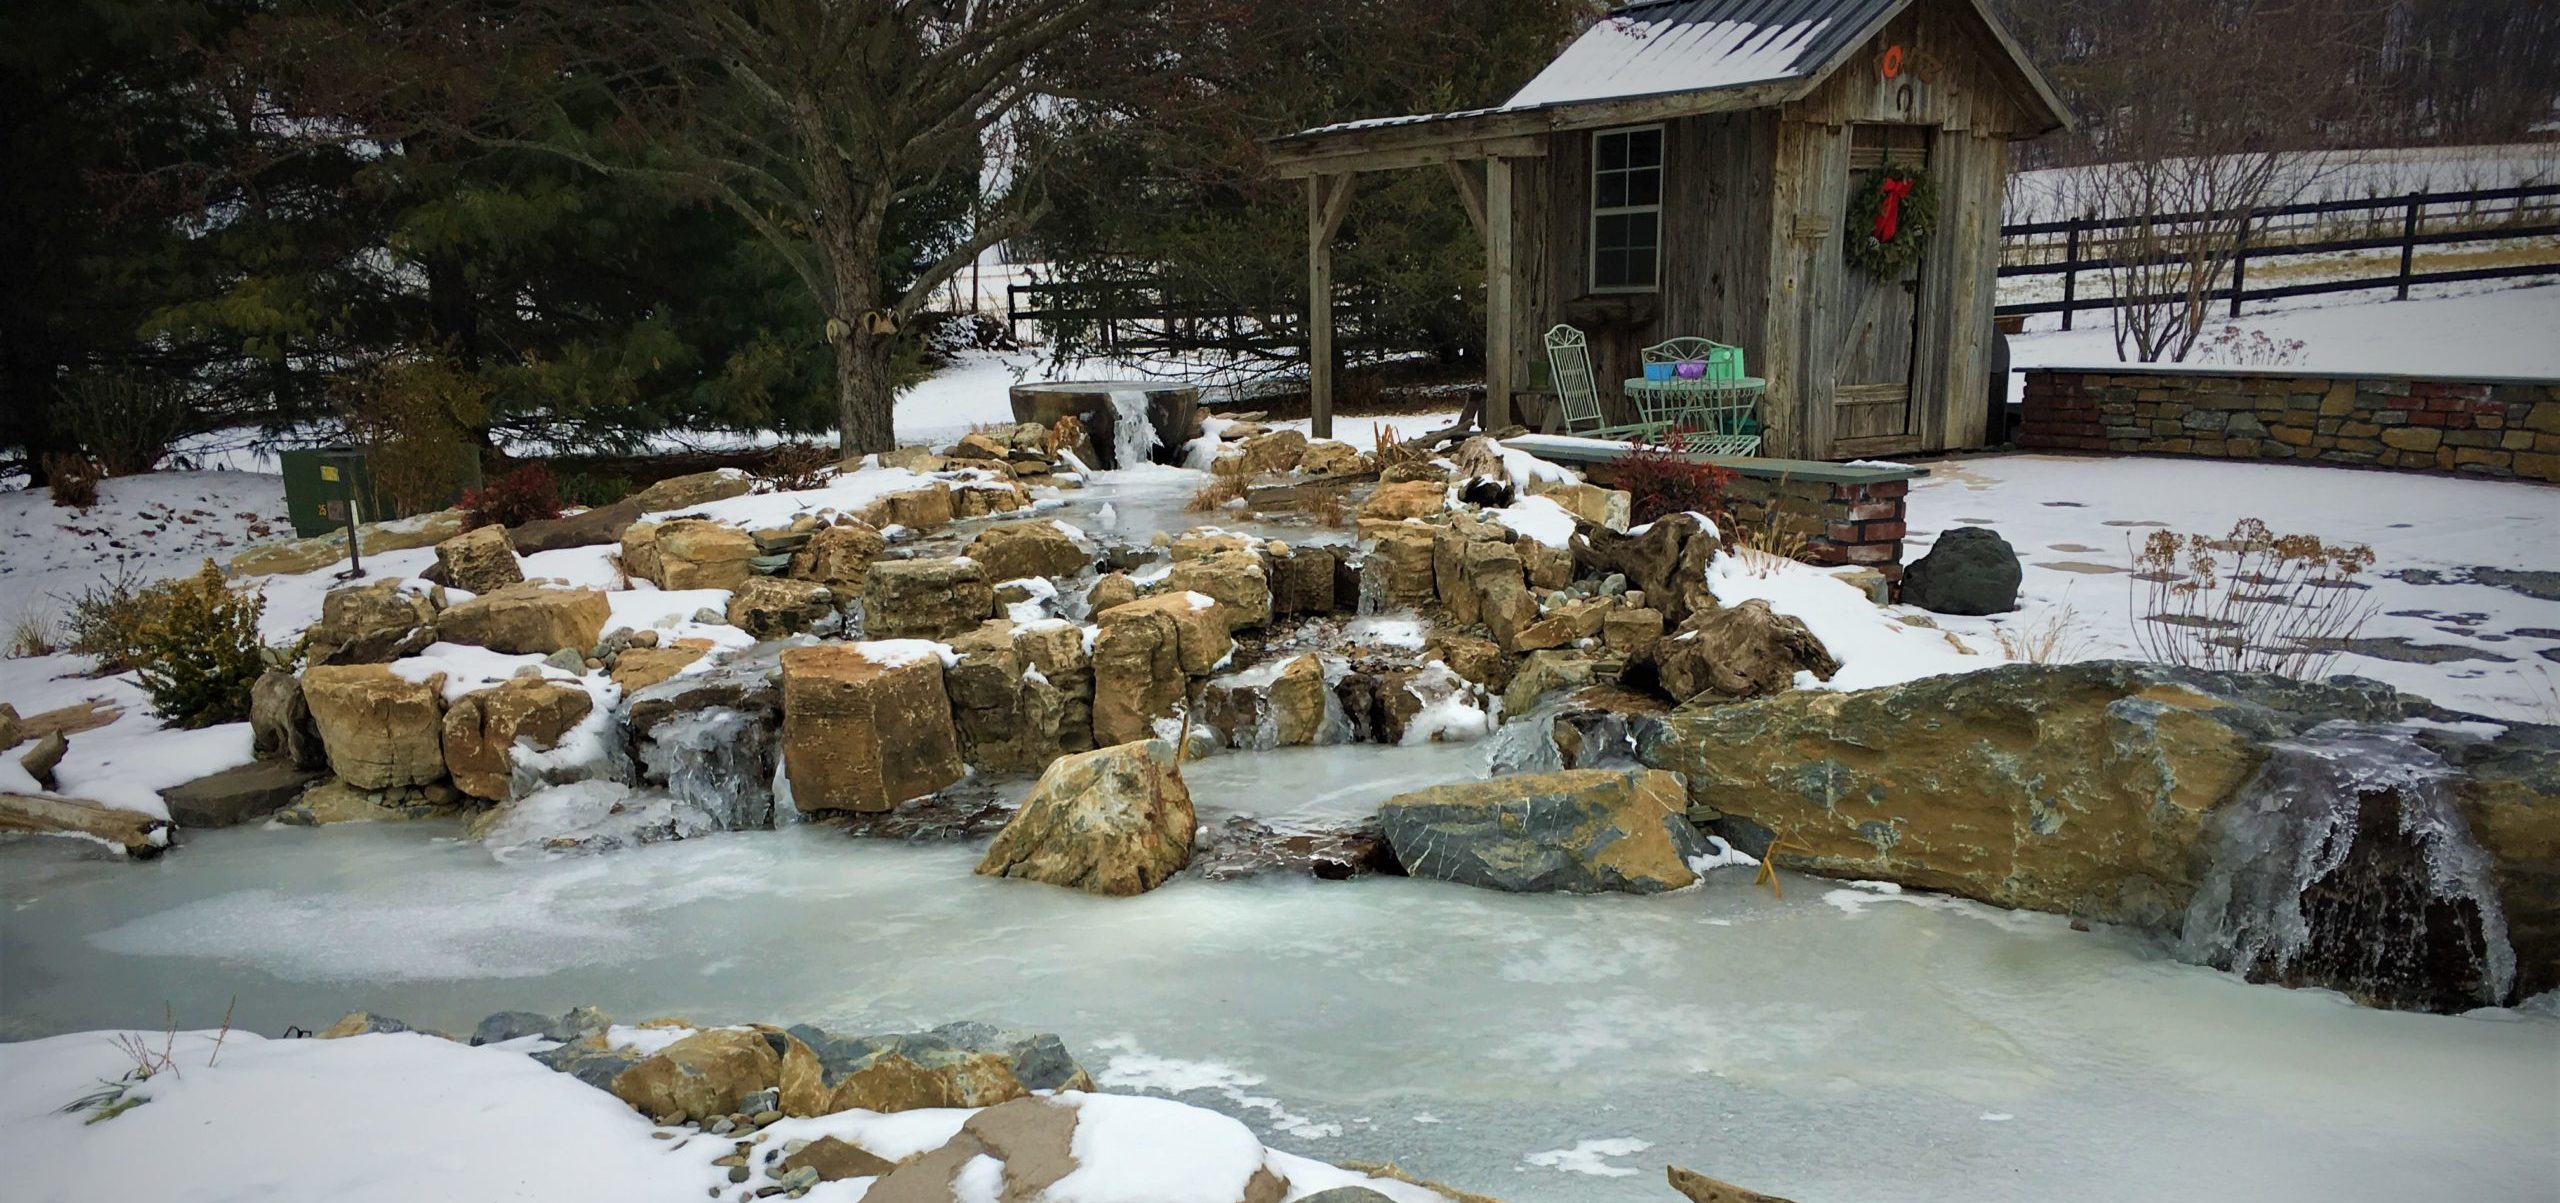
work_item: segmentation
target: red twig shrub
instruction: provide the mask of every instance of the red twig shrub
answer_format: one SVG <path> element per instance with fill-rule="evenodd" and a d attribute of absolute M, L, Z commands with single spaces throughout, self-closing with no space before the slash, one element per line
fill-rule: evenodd
<path fill-rule="evenodd" d="M 1728 512 L 1727 491 L 1735 476 L 1731 470 L 1691 457 L 1680 448 L 1683 432 L 1675 428 L 1654 439 L 1635 444 L 1628 453 L 1608 465 L 1614 485 L 1630 493 L 1632 521 L 1641 524 L 1672 514 L 1693 511 L 1719 519 Z"/>
<path fill-rule="evenodd" d="M 466 530 L 490 525 L 517 526 L 530 521 L 559 518 L 562 507 L 555 482 L 545 466 L 537 462 L 521 466 L 483 487 L 466 493 L 459 507 L 465 512 Z"/>

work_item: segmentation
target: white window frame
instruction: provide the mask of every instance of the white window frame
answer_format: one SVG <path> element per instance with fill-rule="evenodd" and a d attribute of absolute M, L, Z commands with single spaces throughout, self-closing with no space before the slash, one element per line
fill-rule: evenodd
<path fill-rule="evenodd" d="M 1661 198 L 1667 194 L 1668 144 L 1666 125 L 1660 123 L 1593 130 L 1590 143 L 1589 210 L 1586 226 L 1586 286 L 1591 294 L 1625 294 L 1659 292 L 1662 250 L 1666 232 L 1663 221 Z M 1598 184 L 1602 170 L 1598 146 L 1603 137 L 1649 132 L 1656 133 L 1661 157 L 1655 168 L 1657 179 L 1656 200 L 1654 204 L 1603 208 L 1598 204 Z M 1652 282 L 1647 284 L 1602 286 L 1598 281 L 1598 227 L 1601 217 L 1647 213 L 1655 217 Z"/>

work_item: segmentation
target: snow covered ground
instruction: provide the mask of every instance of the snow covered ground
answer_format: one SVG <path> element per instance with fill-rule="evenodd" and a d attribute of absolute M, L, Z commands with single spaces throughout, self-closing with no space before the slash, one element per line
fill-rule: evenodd
<path fill-rule="evenodd" d="M 2253 303 L 2251 311 L 2235 322 L 2215 322 L 2208 334 L 2226 324 L 2261 332 L 2278 343 L 2299 339 L 2304 345 L 2289 362 L 2272 367 L 2324 372 L 2435 375 L 2560 377 L 2560 284 L 2477 292 L 2475 285 L 2460 295 L 2398 301 L 2366 299 L 2360 303 L 2343 303 L 2337 298 L 2297 298 L 2294 303 Z M 2055 330 L 2049 314 L 2029 334 L 2011 337 L 2012 401 L 2018 399 L 2019 373 L 2027 368 L 2104 366 L 2119 362 L 2105 313 L 2083 313 L 2073 331 Z"/>
<path fill-rule="evenodd" d="M 2241 517 L 2257 517 L 2276 531 L 2371 544 L 2379 558 L 2366 577 L 2379 612 L 2361 633 L 2437 662 L 2379 658 L 2380 652 L 2341 656 L 2332 671 L 2373 677 L 2453 708 L 2500 716 L 2560 722 L 2560 491 L 2540 485 L 2319 467 L 2158 458 L 2121 459 L 2012 455 L 1940 461 L 1910 494 L 1906 563 L 1917 559 L 1936 535 L 1958 525 L 1987 525 L 2005 536 L 2026 564 L 2021 613 L 1996 619 L 1937 618 L 1941 627 L 1983 637 L 1999 626 L 2022 632 L 2064 622 L 2072 659 L 2138 655 L 2132 632 L 2131 546 L 2156 528 L 2221 536 Z"/>
<path fill-rule="evenodd" d="M 2289 191 L 2299 190 L 2298 202 L 2310 202 L 2402 196 L 2414 191 L 2472 191 L 2560 181 L 2560 142 L 2541 142 L 2473 146 L 2398 148 L 2294 155 L 2279 185 Z M 2010 178 L 2003 223 L 2061 220 L 2072 216 L 2072 184 L 2086 169 L 2054 168 L 2019 173 Z"/>

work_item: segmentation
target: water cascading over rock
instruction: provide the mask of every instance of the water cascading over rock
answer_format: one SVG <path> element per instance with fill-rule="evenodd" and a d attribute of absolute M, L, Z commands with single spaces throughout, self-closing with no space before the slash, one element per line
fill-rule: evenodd
<path fill-rule="evenodd" d="M 1108 395 L 1114 414 L 1114 467 L 1123 469 L 1147 463 L 1161 440 L 1150 415 L 1147 394 L 1137 389 L 1113 389 Z"/>
<path fill-rule="evenodd" d="M 2332 987 L 2378 1005 L 2446 1011 L 2504 1004 L 2514 988 L 2516 962 L 2489 862 L 2454 803 L 2452 767 L 2402 729 L 2332 722 L 2269 746 L 2266 762 L 2240 792 L 2211 818 L 2202 850 L 2210 863 L 2185 918 L 2177 949 L 2182 958 L 2238 972 L 2255 981 Z"/>
<path fill-rule="evenodd" d="M 721 708 L 686 712 L 660 723 L 640 746 L 639 760 L 648 780 L 662 785 L 680 801 L 716 819 L 724 830 L 756 829 L 776 825 L 773 784 L 778 753 L 775 728 L 761 716 L 740 710 Z"/>

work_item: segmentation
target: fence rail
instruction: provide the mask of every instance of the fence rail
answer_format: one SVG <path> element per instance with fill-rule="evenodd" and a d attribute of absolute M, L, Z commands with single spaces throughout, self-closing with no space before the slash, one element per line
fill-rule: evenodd
<path fill-rule="evenodd" d="M 2081 218 L 2002 225 L 2002 279 L 2060 276 L 2061 298 L 2012 301 L 1994 307 L 2002 315 L 2060 313 L 2062 329 L 2072 329 L 2076 313 L 2126 304 L 2175 303 L 2184 293 L 2131 298 L 2081 295 L 2080 276 L 2094 272 L 2105 282 L 2107 271 L 2135 260 L 2118 258 L 2123 231 L 2141 227 L 2239 223 L 2228 279 L 2204 294 L 2208 301 L 2227 303 L 2229 316 L 2240 317 L 2245 301 L 2389 288 L 2405 300 L 2414 286 L 2560 274 L 2560 245 L 2541 245 L 2546 253 L 2516 262 L 2474 267 L 2420 270 L 2420 248 L 2459 245 L 2532 244 L 2560 239 L 2560 185 L 2527 185 L 2453 192 L 2417 192 L 2398 197 L 2296 203 L 2250 211 L 2192 212 L 2151 217 Z M 2289 283 L 2250 284 L 2248 271 L 2254 262 L 2398 249 L 2396 269 L 2376 274 L 2353 274 Z M 2336 218 L 2358 218 L 2341 234 Z M 2433 208 L 2439 228 L 2426 228 Z"/>

